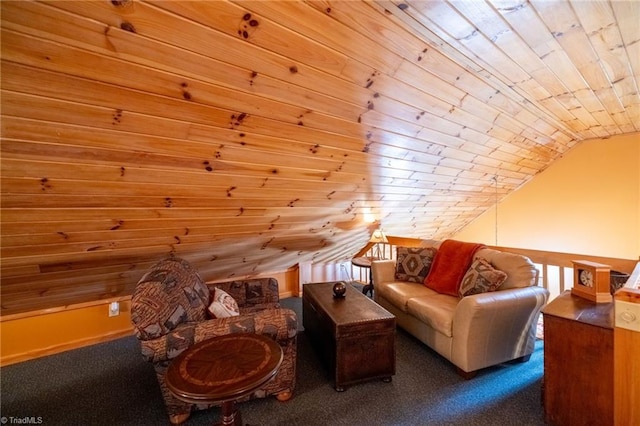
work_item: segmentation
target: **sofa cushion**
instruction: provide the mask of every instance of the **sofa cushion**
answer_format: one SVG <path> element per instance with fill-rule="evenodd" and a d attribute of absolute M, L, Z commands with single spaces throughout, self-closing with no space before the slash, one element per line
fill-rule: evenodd
<path fill-rule="evenodd" d="M 482 244 L 465 242 L 453 240 L 444 240 L 437 251 L 430 269 L 424 283 L 428 287 L 440 293 L 457 297 L 460 283 L 462 279 L 472 262 L 474 254 L 477 250 L 485 246 Z"/>
<path fill-rule="evenodd" d="M 211 318 L 224 318 L 232 316 L 239 316 L 239 309 L 238 304 L 233 297 L 226 292 L 218 288 L 215 288 L 213 294 L 212 301 L 208 308 L 209 313 Z"/>
<path fill-rule="evenodd" d="M 431 294 L 433 295 L 411 298 L 407 303 L 407 313 L 415 317 L 435 330 L 448 337 L 452 337 L 452 331 L 453 319 L 456 307 L 460 299 L 459 298 L 443 294 Z"/>
<path fill-rule="evenodd" d="M 396 265 L 395 274 L 395 279 L 399 281 L 407 281 L 422 284 L 427 276 L 437 249 L 430 247 L 425 248 L 413 247 L 397 247 Z"/>
<path fill-rule="evenodd" d="M 490 262 L 493 267 L 506 273 L 507 278 L 500 288 L 502 290 L 513 288 L 525 287 L 537 285 L 538 272 L 534 265 L 528 257 L 517 254 L 486 248 L 476 251 L 475 257 L 481 257 Z"/>
<path fill-rule="evenodd" d="M 507 278 L 507 274 L 502 271 L 496 269 L 485 259 L 477 256 L 463 278 L 460 286 L 459 293 L 460 298 L 471 295 L 487 292 L 496 291 L 504 282 Z"/>
<path fill-rule="evenodd" d="M 394 282 L 375 287 L 375 291 L 379 294 L 377 295 L 387 300 L 395 306 L 405 312 L 407 311 L 407 302 L 410 298 L 436 295 L 436 292 L 424 286 L 423 284 L 406 282 Z"/>

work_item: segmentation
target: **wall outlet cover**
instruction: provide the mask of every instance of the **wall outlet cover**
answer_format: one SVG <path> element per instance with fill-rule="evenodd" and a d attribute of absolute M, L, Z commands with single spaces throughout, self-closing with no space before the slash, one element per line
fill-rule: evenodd
<path fill-rule="evenodd" d="M 111 302 L 109 305 L 109 317 L 118 316 L 119 314 L 119 302 L 115 301 L 117 302 Z"/>

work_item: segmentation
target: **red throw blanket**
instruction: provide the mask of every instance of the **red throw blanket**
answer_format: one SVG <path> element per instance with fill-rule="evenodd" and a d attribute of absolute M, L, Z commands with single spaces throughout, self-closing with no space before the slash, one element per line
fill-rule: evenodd
<path fill-rule="evenodd" d="M 471 265 L 475 252 L 479 249 L 486 247 L 485 244 L 464 242 L 455 240 L 444 240 L 438 249 L 435 255 L 428 274 L 424 282 L 426 286 L 440 293 L 458 296 L 458 290 L 463 277 Z"/>

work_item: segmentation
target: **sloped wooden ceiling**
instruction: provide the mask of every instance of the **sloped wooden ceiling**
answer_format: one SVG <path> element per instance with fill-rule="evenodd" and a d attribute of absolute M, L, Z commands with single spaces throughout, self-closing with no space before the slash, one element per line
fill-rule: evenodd
<path fill-rule="evenodd" d="M 302 261 L 324 262 L 348 259 L 366 244 L 372 230 L 380 225 L 390 235 L 441 239 L 452 235 L 496 202 L 525 183 L 582 140 L 639 131 L 640 1 L 199 1 L 70 1 L 34 2 L 2 0 L 2 314 L 13 313 L 132 293 L 132 287 L 151 263 L 171 253 L 190 259 L 208 281 L 287 269 Z M 364 213 L 370 213 L 378 223 L 366 223 Z"/>

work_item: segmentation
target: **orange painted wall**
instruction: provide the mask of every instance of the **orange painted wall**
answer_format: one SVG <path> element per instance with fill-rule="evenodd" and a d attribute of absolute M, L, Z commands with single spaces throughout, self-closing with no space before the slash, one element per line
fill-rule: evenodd
<path fill-rule="evenodd" d="M 111 300 L 54 309 L 48 311 L 2 318 L 0 324 L 0 366 L 7 365 L 88 345 L 133 334 L 130 316 L 130 297 L 122 297 L 120 301 L 120 316 L 108 317 L 108 307 Z M 279 282 L 281 298 L 298 296 L 298 272 L 296 267 L 286 271 L 264 275 L 276 278 Z"/>
<path fill-rule="evenodd" d="M 4 319 L 0 325 L 0 334 L 1 366 L 29 359 L 83 346 L 118 337 L 132 333 L 129 310 L 130 310 L 130 300 L 122 300 L 120 304 L 120 316 L 108 317 L 109 301 L 96 305 L 71 308 L 35 316 L 19 317 L 15 319 Z"/>
<path fill-rule="evenodd" d="M 501 201 L 498 206 L 497 229 L 497 242 L 495 209 L 490 209 L 472 223 L 455 235 L 456 239 L 481 242 L 502 246 L 630 259 L 638 259 L 640 255 L 640 132 L 606 139 L 595 139 L 582 142 L 531 181 Z"/>

